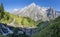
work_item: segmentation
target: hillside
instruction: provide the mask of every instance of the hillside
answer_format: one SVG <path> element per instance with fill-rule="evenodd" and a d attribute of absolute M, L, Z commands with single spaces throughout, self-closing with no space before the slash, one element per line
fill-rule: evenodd
<path fill-rule="evenodd" d="M 30 18 L 26 17 L 19 16 L 12 14 L 8 12 L 4 12 L 3 16 L 4 16 L 0 21 L 0 23 L 13 24 L 14 24 L 18 27 L 19 26 L 23 26 L 26 27 L 24 26 L 29 27 L 35 26 L 36 22 Z M 13 26 L 13 25 L 12 24 L 12 26 Z"/>
<path fill-rule="evenodd" d="M 39 32 L 35 33 L 37 34 L 32 35 L 32 37 L 60 37 L 60 20 L 59 22 L 60 18 L 59 16 L 58 18 L 57 18 L 49 24 L 49 25 Z"/>

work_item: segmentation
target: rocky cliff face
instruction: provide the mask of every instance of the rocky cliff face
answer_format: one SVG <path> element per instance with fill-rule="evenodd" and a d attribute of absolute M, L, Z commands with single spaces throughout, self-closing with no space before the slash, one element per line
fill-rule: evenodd
<path fill-rule="evenodd" d="M 45 9 L 46 11 L 46 8 L 42 8 L 37 5 L 34 3 L 31 4 L 24 8 L 19 11 L 16 11 L 19 13 L 16 13 L 20 16 L 30 17 L 31 18 L 36 21 L 41 20 L 39 19 L 46 21 L 44 20 L 48 20 L 48 19 Z"/>
<path fill-rule="evenodd" d="M 52 8 L 50 8 L 46 10 L 48 18 L 52 19 L 56 18 L 56 11 Z"/>
<path fill-rule="evenodd" d="M 31 4 L 26 7 L 21 9 L 22 10 L 18 10 L 17 9 L 16 14 L 20 16 L 29 17 L 36 21 L 41 20 L 46 21 L 47 20 L 48 22 L 49 18 L 52 19 L 56 17 L 56 13 L 58 13 L 52 8 L 44 8 L 39 6 L 34 3 L 33 3 Z"/>

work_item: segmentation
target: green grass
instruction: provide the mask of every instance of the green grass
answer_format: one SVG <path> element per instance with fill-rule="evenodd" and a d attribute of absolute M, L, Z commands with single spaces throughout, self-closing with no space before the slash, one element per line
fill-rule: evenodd
<path fill-rule="evenodd" d="M 3 13 L 4 17 L 0 20 L 0 23 L 11 23 L 11 21 L 12 21 L 14 16 L 11 14 L 7 12 L 6 11 L 4 15 Z"/>
<path fill-rule="evenodd" d="M 4 16 L 0 21 L 0 23 L 4 23 L 8 24 L 12 23 L 12 22 L 17 25 L 19 25 L 29 27 L 36 26 L 37 22 L 28 17 L 24 17 L 15 15 L 8 12 L 3 12 L 6 13 L 2 15 Z M 14 20 L 15 18 L 15 21 Z M 13 21 L 14 21 L 14 22 L 13 22 Z"/>

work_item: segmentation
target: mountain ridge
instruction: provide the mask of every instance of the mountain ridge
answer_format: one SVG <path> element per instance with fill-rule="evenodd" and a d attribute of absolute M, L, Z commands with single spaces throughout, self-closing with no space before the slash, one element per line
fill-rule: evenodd
<path fill-rule="evenodd" d="M 20 16 L 29 17 L 36 21 L 41 20 L 45 21 L 49 21 L 49 18 L 52 19 L 56 18 L 57 15 L 55 14 L 57 13 L 56 10 L 52 9 L 54 8 L 49 7 L 45 8 L 46 7 L 41 7 L 37 5 L 34 3 L 31 4 L 25 7 L 20 10 L 18 10 L 14 13 L 16 13 L 16 15 Z M 49 16 L 48 14 L 49 12 Z"/>

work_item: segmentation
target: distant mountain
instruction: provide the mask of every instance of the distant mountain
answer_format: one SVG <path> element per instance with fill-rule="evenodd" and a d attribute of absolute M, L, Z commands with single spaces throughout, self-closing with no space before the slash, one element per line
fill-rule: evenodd
<path fill-rule="evenodd" d="M 39 19 L 46 20 L 48 19 L 45 11 L 47 9 L 43 9 L 39 7 L 39 6 L 34 3 L 31 4 L 24 8 L 19 11 L 18 9 L 17 14 L 17 15 L 27 17 L 29 17 L 36 21 L 41 20 Z"/>
<path fill-rule="evenodd" d="M 16 15 L 27 17 L 29 17 L 36 21 L 41 20 L 46 21 L 47 20 L 48 21 L 50 19 L 56 18 L 57 14 L 56 16 L 57 13 L 55 9 L 54 11 L 54 9 L 49 7 L 50 8 L 47 8 L 41 7 L 37 5 L 34 3 L 31 4 L 25 7 L 20 10 L 14 11 Z"/>

